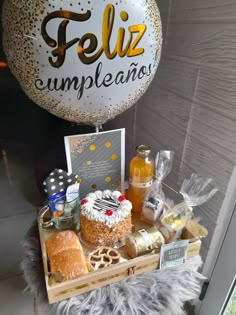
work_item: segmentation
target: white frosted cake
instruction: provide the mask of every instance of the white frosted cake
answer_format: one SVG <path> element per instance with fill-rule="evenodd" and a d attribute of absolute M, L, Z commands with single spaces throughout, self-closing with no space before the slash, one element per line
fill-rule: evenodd
<path fill-rule="evenodd" d="M 88 244 L 96 246 L 102 245 L 109 246 L 113 246 L 116 244 L 122 243 L 127 234 L 131 233 L 131 214 L 132 204 L 118 191 L 104 190 L 106 191 L 97 191 L 93 193 L 89 193 L 81 202 L 80 223 L 80 227 L 82 240 Z"/>

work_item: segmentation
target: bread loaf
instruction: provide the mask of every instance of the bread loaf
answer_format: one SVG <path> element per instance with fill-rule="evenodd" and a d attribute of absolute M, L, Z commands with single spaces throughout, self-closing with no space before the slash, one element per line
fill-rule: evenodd
<path fill-rule="evenodd" d="M 55 273 L 59 272 L 63 276 L 64 280 L 73 279 L 78 277 L 84 274 L 88 273 L 88 271 L 82 247 L 78 238 L 74 231 L 64 231 L 63 232 L 59 232 L 51 236 L 46 242 L 46 248 L 50 266 L 51 273 Z"/>
<path fill-rule="evenodd" d="M 69 249 L 61 252 L 51 258 L 50 264 L 50 268 L 52 273 L 55 273 L 59 271 L 61 273 L 65 280 L 76 278 L 86 273 L 87 273 L 87 269 L 83 254 L 80 250 L 74 249 Z"/>
<path fill-rule="evenodd" d="M 64 231 L 53 234 L 46 242 L 46 246 L 47 254 L 50 261 L 51 257 L 55 255 L 64 250 L 71 249 L 73 248 L 82 251 L 82 247 L 78 238 L 74 231 L 69 230 L 65 231 Z"/>

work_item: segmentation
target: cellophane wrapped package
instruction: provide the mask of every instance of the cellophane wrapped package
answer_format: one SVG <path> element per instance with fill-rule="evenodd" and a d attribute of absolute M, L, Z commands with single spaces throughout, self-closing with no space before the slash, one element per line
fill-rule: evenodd
<path fill-rule="evenodd" d="M 179 193 L 183 196 L 183 201 L 171 207 L 166 203 L 159 221 L 159 228 L 162 233 L 167 241 L 169 242 L 179 237 L 188 220 L 193 218 L 193 207 L 202 205 L 204 203 L 210 200 L 217 191 L 213 183 L 212 179 L 201 176 L 197 174 L 193 173 L 189 179 L 184 180 Z"/>
<path fill-rule="evenodd" d="M 141 214 L 141 220 L 147 223 L 154 225 L 158 219 L 162 212 L 164 206 L 165 200 L 165 195 L 162 189 L 162 181 L 167 177 L 171 170 L 173 162 L 174 152 L 170 151 L 161 151 L 157 155 L 155 162 L 155 178 L 152 185 L 148 191 L 143 201 L 142 209 Z"/>

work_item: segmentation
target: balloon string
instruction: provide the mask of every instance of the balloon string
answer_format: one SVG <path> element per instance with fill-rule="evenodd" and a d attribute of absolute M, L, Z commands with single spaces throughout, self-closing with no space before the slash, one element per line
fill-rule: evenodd
<path fill-rule="evenodd" d="M 98 132 L 103 130 L 103 129 L 102 125 L 95 125 L 96 131 L 96 133 L 100 133 Z"/>

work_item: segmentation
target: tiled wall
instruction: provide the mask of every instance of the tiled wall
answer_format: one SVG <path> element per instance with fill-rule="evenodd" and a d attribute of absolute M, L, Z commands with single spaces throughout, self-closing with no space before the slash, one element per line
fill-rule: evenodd
<path fill-rule="evenodd" d="M 217 0 L 157 0 L 159 6 L 163 23 L 163 30 L 164 42 L 161 62 L 154 81 L 145 95 L 140 99 L 135 109 L 135 140 L 128 142 L 128 146 L 142 142 L 150 144 L 156 151 L 160 149 L 170 149 L 175 151 L 175 161 L 173 171 L 167 181 L 173 186 L 182 182 L 183 178 L 194 172 L 211 177 L 215 180 L 219 191 L 210 202 L 195 210 L 209 230 L 209 237 L 203 241 L 202 254 L 205 259 L 211 245 L 211 241 L 216 225 L 221 206 L 236 159 L 236 88 L 235 84 L 236 74 L 235 44 L 236 26 L 236 2 L 232 0 L 221 1 Z"/>
<path fill-rule="evenodd" d="M 168 178 L 167 182 L 174 187 L 178 187 L 184 178 L 192 172 L 196 172 L 213 178 L 220 190 L 210 202 L 195 210 L 209 230 L 209 237 L 203 241 L 202 254 L 205 259 L 207 255 L 230 177 L 235 164 L 236 144 L 236 91 L 235 87 L 236 63 L 234 56 L 235 51 L 236 7 L 235 1 L 229 0 L 223 2 L 218 0 L 158 0 L 163 26 L 163 35 L 164 39 L 161 62 L 154 81 L 146 93 L 132 110 L 110 124 L 118 127 L 121 120 L 124 126 L 129 121 L 134 121 L 131 133 L 134 137 L 127 136 L 128 158 L 130 158 L 130 148 L 141 142 L 150 144 L 155 152 L 161 149 L 170 149 L 175 151 L 175 160 L 172 174 Z"/>

